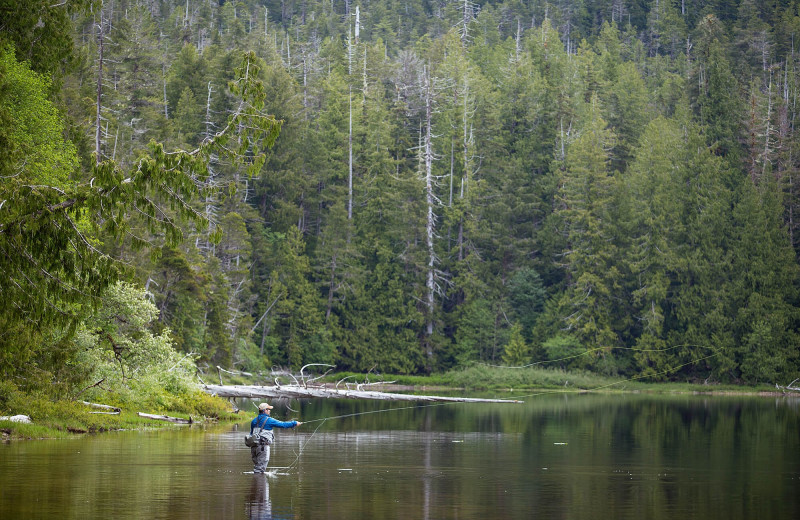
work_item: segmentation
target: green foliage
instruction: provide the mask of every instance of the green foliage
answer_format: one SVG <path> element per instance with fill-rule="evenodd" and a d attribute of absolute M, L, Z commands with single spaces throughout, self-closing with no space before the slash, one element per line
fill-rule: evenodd
<path fill-rule="evenodd" d="M 79 163 L 75 147 L 63 137 L 64 127 L 56 108 L 48 99 L 49 82 L 42 76 L 32 71 L 27 64 L 17 62 L 11 49 L 0 46 L 0 144 L 4 150 L 0 157 L 0 261 L 0 322 L 11 335 L 5 334 L 0 339 L 0 372 L 6 377 L 18 376 L 28 360 L 40 353 L 46 358 L 46 352 L 39 351 L 38 342 L 50 340 L 48 331 L 41 331 L 25 322 L 49 324 L 71 313 L 72 309 L 57 298 L 67 286 L 75 297 L 89 281 L 89 277 L 95 277 L 101 283 L 106 278 L 101 266 L 88 266 L 83 259 L 74 254 L 76 245 L 70 240 L 78 226 L 74 219 L 56 220 L 54 226 L 47 222 L 54 208 L 53 204 L 71 191 L 70 179 Z M 54 350 L 64 352 L 57 343 Z"/>
<path fill-rule="evenodd" d="M 461 365 L 468 365 L 470 362 L 480 360 L 494 363 L 499 355 L 495 335 L 495 317 L 489 302 L 484 299 L 477 299 L 463 306 L 461 315 L 457 323 L 457 331 L 455 335 L 455 342 L 458 353 L 457 362 Z"/>
<path fill-rule="evenodd" d="M 523 268 L 510 279 L 509 300 L 522 328 L 523 333 L 528 339 L 539 315 L 543 311 L 547 296 L 538 272 L 529 268 Z"/>
<path fill-rule="evenodd" d="M 577 370 L 566 371 L 561 369 L 552 367 L 548 368 L 537 367 L 515 368 L 475 366 L 451 371 L 439 376 L 446 384 L 458 387 L 476 390 L 507 390 L 512 389 L 517 392 L 523 389 L 556 389 L 569 392 L 575 389 L 622 388 L 624 380 L 606 377 L 585 371 Z"/>
<path fill-rule="evenodd" d="M 620 302 L 614 297 L 625 274 L 620 263 L 621 253 L 618 248 L 625 245 L 618 240 L 618 229 L 614 225 L 615 196 L 617 192 L 617 179 L 610 174 L 608 148 L 613 145 L 614 136 L 600 115 L 598 98 L 594 95 L 588 108 L 586 126 L 569 150 L 560 187 L 555 197 L 559 206 L 552 215 L 564 224 L 565 245 L 564 258 L 568 282 L 567 288 L 561 295 L 559 304 L 565 324 L 583 344 L 600 346 L 610 350 L 621 342 L 618 320 L 625 315 L 617 312 Z"/>
<path fill-rule="evenodd" d="M 196 143 L 202 128 L 201 124 L 202 110 L 191 89 L 187 86 L 182 91 L 176 107 L 174 119 L 179 135 L 178 139 L 187 143 Z"/>
<path fill-rule="evenodd" d="M 511 327 L 509 340 L 505 347 L 503 357 L 503 363 L 509 366 L 520 366 L 529 363 L 531 358 L 531 351 L 530 347 L 526 342 L 522 334 L 522 328 L 520 324 L 516 322 Z"/>
<path fill-rule="evenodd" d="M 78 0 L 60 3 L 54 3 L 48 0 L 31 0 L 26 2 L 23 9 L 17 0 L 1 0 L 0 5 L 0 42 L 9 43 L 15 48 L 18 60 L 30 62 L 36 72 L 45 73 L 55 72 L 73 57 L 73 44 L 71 32 L 71 16 L 85 11 L 96 4 L 97 0 Z"/>
<path fill-rule="evenodd" d="M 94 368 L 78 361 L 79 344 L 109 349 L 86 324 L 115 321 L 102 313 L 104 293 L 121 277 L 139 280 L 161 313 L 149 326 L 153 340 L 111 327 L 135 344 L 171 337 L 175 349 L 205 364 L 264 370 L 278 364 L 295 368 L 309 362 L 331 362 L 344 369 L 409 373 L 500 362 L 504 352 L 516 362 L 545 361 L 612 374 L 660 379 L 759 381 L 788 379 L 798 366 L 798 221 L 796 99 L 800 78 L 792 40 L 800 25 L 793 7 L 705 1 L 682 12 L 676 2 L 483 2 L 479 13 L 413 1 L 400 6 L 380 1 L 362 5 L 358 39 L 343 5 L 313 0 L 297 6 L 253 1 L 191 3 L 168 0 L 160 2 L 101 2 L 33 3 L 15 18 L 0 1 L 0 253 L 0 373 L 26 391 L 45 384 L 69 393 Z M 421 147 L 429 122 L 431 191 L 425 192 Z M 151 391 L 149 399 L 159 407 L 174 404 L 171 392 Z M 137 376 L 149 387 L 169 384 Z M 100 41 L 103 45 L 103 78 L 99 78 Z M 125 382 L 141 395 L 138 379 Z"/>
<path fill-rule="evenodd" d="M 103 293 L 103 305 L 81 324 L 74 339 L 81 353 L 76 360 L 77 364 L 93 368 L 86 381 L 116 394 L 130 393 L 137 395 L 152 392 L 165 392 L 178 395 L 189 392 L 192 387 L 192 378 L 196 369 L 191 357 L 179 353 L 173 348 L 169 329 L 154 335 L 150 328 L 157 318 L 158 310 L 146 297 L 144 292 L 127 283 L 119 282 Z M 100 389 L 92 392 L 100 394 Z"/>
<path fill-rule="evenodd" d="M 187 418 L 191 417 L 196 420 L 226 418 L 231 416 L 230 403 L 226 400 L 212 396 L 197 389 L 179 396 L 164 394 L 159 398 L 160 402 L 153 400 L 145 400 L 145 394 L 128 394 L 128 400 L 119 395 L 112 397 L 106 394 L 102 397 L 113 399 L 113 404 L 122 408 L 121 415 L 92 414 L 93 409 L 80 402 L 67 400 L 37 392 L 23 392 L 7 385 L 0 385 L 0 413 L 7 415 L 23 414 L 31 417 L 33 424 L 17 423 L 2 420 L 0 428 L 9 431 L 12 438 L 32 439 L 51 438 L 66 438 L 75 433 L 88 433 L 126 429 L 158 427 L 164 427 L 165 423 L 139 417 L 136 411 L 146 411 L 150 413 L 167 413 Z"/>
<path fill-rule="evenodd" d="M 276 303 L 275 313 L 278 317 L 274 330 L 283 337 L 285 342 L 281 346 L 281 350 L 275 358 L 297 370 L 305 363 L 326 361 L 310 358 L 311 353 L 319 355 L 327 360 L 332 360 L 333 352 L 323 325 L 323 316 L 319 309 L 320 302 L 316 297 L 312 286 L 307 277 L 310 270 L 308 259 L 303 254 L 303 241 L 296 228 L 290 231 L 285 241 L 281 241 L 279 255 L 282 272 L 278 279 L 286 291 Z"/>
<path fill-rule="evenodd" d="M 12 49 L 4 48 L 0 50 L 0 68 L 3 72 L 0 90 L 3 94 L 0 108 L 7 118 L 6 155 L 14 163 L 4 165 L 11 183 L 15 184 L 24 182 L 33 185 L 49 185 L 50 189 L 65 189 L 70 176 L 76 171 L 78 159 L 74 145 L 63 138 L 64 126 L 57 108 L 48 99 L 50 84 L 46 77 L 31 71 L 28 64 L 16 62 Z"/>
<path fill-rule="evenodd" d="M 581 357 L 584 352 L 580 343 L 575 337 L 566 335 L 558 335 L 549 339 L 542 344 L 548 361 L 561 368 L 574 367 L 579 367 L 585 364 L 585 357 Z"/>
<path fill-rule="evenodd" d="M 741 135 L 742 109 L 738 82 L 732 71 L 731 64 L 726 54 L 726 42 L 720 22 L 712 15 L 708 15 L 700 25 L 701 36 L 699 41 L 701 62 L 698 71 L 701 79 L 697 99 L 699 110 L 700 122 L 706 127 L 709 144 L 718 154 L 732 159 L 733 163 L 742 156 L 739 140 Z"/>

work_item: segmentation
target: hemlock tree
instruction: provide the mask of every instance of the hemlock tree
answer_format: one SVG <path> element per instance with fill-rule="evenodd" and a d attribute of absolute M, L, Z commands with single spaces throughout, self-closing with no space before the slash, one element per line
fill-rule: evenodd
<path fill-rule="evenodd" d="M 582 344 L 602 347 L 597 361 L 609 372 L 617 371 L 611 356 L 612 348 L 621 344 L 618 332 L 615 292 L 622 274 L 620 268 L 613 214 L 616 180 L 609 170 L 609 153 L 613 145 L 613 135 L 600 115 L 599 102 L 595 95 L 588 108 L 587 119 L 577 138 L 568 151 L 557 197 L 557 208 L 554 215 L 561 223 L 567 248 L 562 255 L 566 271 L 568 287 L 562 295 L 560 305 L 563 313 L 563 327 L 578 338 Z"/>
<path fill-rule="evenodd" d="M 509 340 L 505 347 L 503 357 L 503 361 L 506 365 L 513 366 L 521 366 L 530 362 L 531 355 L 531 351 L 522 334 L 522 326 L 516 321 L 511 327 Z"/>
<path fill-rule="evenodd" d="M 30 358 L 37 355 L 39 327 L 31 327 L 31 322 L 42 327 L 68 324 L 75 315 L 75 307 L 82 299 L 87 286 L 94 285 L 104 286 L 113 280 L 112 263 L 102 255 L 94 255 L 92 245 L 77 240 L 88 226 L 81 215 L 59 217 L 59 207 L 70 202 L 71 198 L 65 196 L 72 188 L 79 161 L 74 144 L 64 138 L 64 125 L 56 108 L 46 97 L 51 84 L 45 77 L 31 70 L 27 64 L 18 62 L 11 47 L 3 45 L 0 49 L 0 148 L 0 256 L 0 322 L 7 333 L 0 338 L 0 367 L 5 377 L 11 377 L 24 367 Z M 24 341 L 29 328 L 34 337 Z M 92 255 L 93 261 L 87 264 L 85 255 Z"/>
<path fill-rule="evenodd" d="M 115 260 L 98 249 L 94 237 L 103 235 L 113 240 L 127 240 L 134 248 L 148 245 L 148 237 L 131 234 L 136 220 L 148 234 L 160 236 L 169 244 L 176 244 L 184 237 L 180 219 L 187 219 L 202 227 L 207 221 L 190 204 L 191 199 L 199 195 L 199 186 L 207 172 L 207 158 L 212 152 L 224 155 L 255 171 L 262 165 L 261 147 L 273 145 L 281 123 L 260 112 L 264 92 L 258 81 L 258 62 L 252 54 L 244 56 L 230 90 L 241 98 L 238 109 L 229 119 L 227 126 L 193 151 L 166 152 L 161 144 L 153 143 L 128 172 L 112 161 L 101 161 L 92 167 L 91 176 L 84 180 L 68 177 L 74 173 L 75 157 L 70 144 L 61 137 L 60 120 L 44 95 L 46 83 L 15 62 L 10 52 L 5 51 L 2 65 L 12 73 L 3 75 L 3 81 L 11 83 L 0 101 L 3 120 L 12 122 L 11 112 L 24 116 L 36 126 L 2 125 L 6 147 L 2 168 L 9 180 L 0 186 L 0 200 L 4 206 L 0 218 L 0 248 L 4 251 L 0 267 L 5 274 L 0 281 L 4 320 L 44 327 L 53 325 L 73 327 L 81 317 L 83 308 L 100 306 L 102 291 L 117 279 L 120 269 Z M 50 165 L 33 160 L 39 153 L 47 157 Z"/>

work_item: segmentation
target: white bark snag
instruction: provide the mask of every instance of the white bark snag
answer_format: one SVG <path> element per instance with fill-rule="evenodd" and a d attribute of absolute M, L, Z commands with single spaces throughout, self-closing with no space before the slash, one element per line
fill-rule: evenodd
<path fill-rule="evenodd" d="M 212 385 L 202 385 L 201 389 L 210 394 L 226 398 L 329 398 L 362 399 L 394 401 L 441 402 L 473 402 L 496 403 L 523 403 L 523 401 L 513 400 L 492 399 L 403 394 L 373 391 L 343 390 L 319 387 L 309 388 L 294 385 L 284 386 Z"/>
<path fill-rule="evenodd" d="M 468 191 L 470 176 L 470 156 L 471 134 L 471 129 L 468 129 L 469 119 L 468 101 L 469 95 L 469 84 L 466 72 L 464 78 L 463 105 L 463 165 L 464 169 L 462 178 L 460 198 L 463 200 L 467 195 Z M 458 241 L 458 261 L 464 260 L 464 218 L 462 214 L 459 220 Z"/>
<path fill-rule="evenodd" d="M 352 118 L 352 86 L 348 86 L 349 115 L 349 125 L 348 148 L 348 199 L 347 208 L 348 220 L 352 220 L 353 196 L 353 141 Z"/>
<path fill-rule="evenodd" d="M 101 114 L 102 102 L 103 61 L 104 39 L 104 33 L 102 15 L 101 11 L 98 27 L 98 70 L 97 81 L 96 104 L 95 142 L 96 163 L 100 165 L 101 159 L 101 124 L 102 118 Z"/>
<path fill-rule="evenodd" d="M 167 62 L 165 58 L 162 62 L 162 89 L 163 93 L 164 113 L 165 119 L 169 119 L 168 105 L 167 92 Z M 159 34 L 161 41 L 164 41 L 164 56 L 167 56 L 167 44 L 163 32 Z"/>
<path fill-rule="evenodd" d="M 764 134 L 765 141 L 762 162 L 762 173 L 761 171 L 762 178 L 766 173 L 766 166 L 770 158 L 771 151 L 770 146 L 770 135 L 772 131 L 770 124 L 772 115 L 772 78 L 770 74 L 770 78 L 767 96 L 768 105 L 767 110 L 767 114 L 765 119 L 766 127 Z"/>
<path fill-rule="evenodd" d="M 367 76 L 367 47 L 365 43 L 364 47 L 363 56 L 362 81 L 362 107 L 366 104 L 367 96 L 368 85 Z M 366 113 L 366 108 L 362 110 Z"/>
<path fill-rule="evenodd" d="M 118 414 L 121 410 L 121 408 L 108 405 L 96 403 L 93 403 L 85 401 L 79 401 L 83 404 L 91 407 L 105 410 L 109 410 Z"/>
<path fill-rule="evenodd" d="M 302 70 L 303 82 L 302 80 L 303 88 L 303 97 L 304 119 L 307 120 L 308 118 L 309 107 L 308 98 L 308 57 L 305 49 L 303 53 L 302 65 L 303 69 Z"/>
<path fill-rule="evenodd" d="M 431 82 L 427 68 L 423 73 L 425 100 L 425 131 L 423 143 L 423 151 L 427 213 L 426 220 L 426 244 L 428 252 L 427 278 L 426 285 L 427 291 L 426 300 L 427 314 L 426 335 L 428 339 L 426 347 L 426 354 L 429 360 L 433 357 L 432 346 L 430 342 L 433 331 L 435 284 L 435 256 L 434 245 L 435 219 L 434 206 L 436 202 L 434 191 L 434 182 L 432 168 L 433 157 L 432 134 L 433 98 Z"/>
<path fill-rule="evenodd" d="M 138 416 L 145 418 L 170 422 L 178 424 L 193 424 L 193 419 L 188 419 L 173 417 L 162 415 L 157 415 L 138 412 Z"/>
<path fill-rule="evenodd" d="M 348 93 L 349 115 L 348 150 L 348 191 L 347 210 L 348 220 L 352 220 L 353 196 L 353 141 L 352 118 L 352 71 L 353 49 L 353 41 L 349 31 L 348 38 L 348 48 L 347 52 L 348 60 Z M 358 34 L 358 27 L 356 24 L 356 39 Z"/>
<path fill-rule="evenodd" d="M 210 189 L 206 195 L 204 203 L 205 218 L 207 219 L 208 223 L 205 240 L 202 248 L 207 258 L 215 253 L 216 246 L 211 239 L 211 235 L 215 232 L 217 223 L 217 216 L 218 210 L 213 189 Z M 207 99 L 205 117 L 205 129 L 203 135 L 203 141 L 205 142 L 214 138 L 215 132 L 215 125 L 212 118 L 211 104 L 214 91 L 212 81 L 207 82 Z M 212 188 L 216 185 L 216 173 L 214 169 L 215 164 L 218 158 L 216 154 L 211 154 L 208 163 L 208 175 L 204 185 L 207 187 Z"/>

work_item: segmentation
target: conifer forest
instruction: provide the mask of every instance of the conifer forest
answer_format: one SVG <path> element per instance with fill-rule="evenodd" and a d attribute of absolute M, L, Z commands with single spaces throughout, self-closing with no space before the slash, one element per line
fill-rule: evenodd
<path fill-rule="evenodd" d="M 19 388 L 86 386 L 103 353 L 124 373 L 144 358 L 163 355 L 166 369 L 181 360 L 251 372 L 329 362 L 341 370 L 404 374 L 436 373 L 477 364 L 554 367 L 650 380 L 784 384 L 800 376 L 800 139 L 800 0 L 0 0 L 0 379 Z"/>

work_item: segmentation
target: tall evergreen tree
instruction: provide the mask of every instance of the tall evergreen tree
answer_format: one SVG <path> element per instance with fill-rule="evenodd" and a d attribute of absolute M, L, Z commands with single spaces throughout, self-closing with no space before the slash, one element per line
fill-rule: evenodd
<path fill-rule="evenodd" d="M 617 288 L 624 273 L 618 263 L 619 253 L 613 214 L 616 181 L 609 168 L 609 151 L 613 145 L 613 135 L 600 115 L 599 101 L 594 95 L 588 108 L 587 119 L 577 138 L 569 149 L 557 196 L 558 207 L 553 215 L 560 222 L 567 249 L 561 254 L 568 278 L 568 287 L 561 298 L 560 305 L 565 328 L 577 337 L 587 349 L 595 346 L 603 349 L 598 353 L 600 369 L 612 372 L 618 370 L 611 358 L 612 348 L 621 345 L 617 320 L 624 315 L 618 311 Z"/>

